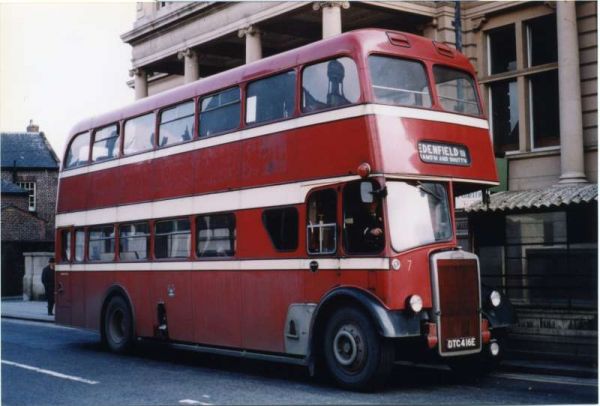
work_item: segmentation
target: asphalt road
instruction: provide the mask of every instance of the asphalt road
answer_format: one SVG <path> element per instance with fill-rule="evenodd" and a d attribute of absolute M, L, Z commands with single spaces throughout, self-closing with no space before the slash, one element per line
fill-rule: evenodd
<path fill-rule="evenodd" d="M 18 321 L 3 319 L 1 325 L 1 390 L 2 406 L 28 405 L 200 405 L 221 404 L 496 404 L 559 404 L 596 403 L 598 399 L 597 380 L 564 377 L 517 374 L 495 374 L 473 383 L 460 382 L 449 370 L 400 366 L 396 367 L 386 387 L 380 392 L 367 394 L 344 391 L 310 378 L 303 368 L 257 361 L 206 355 L 154 345 L 144 345 L 131 355 L 121 356 L 106 352 L 99 344 L 99 336 L 92 332 L 55 326 L 51 324 Z"/>

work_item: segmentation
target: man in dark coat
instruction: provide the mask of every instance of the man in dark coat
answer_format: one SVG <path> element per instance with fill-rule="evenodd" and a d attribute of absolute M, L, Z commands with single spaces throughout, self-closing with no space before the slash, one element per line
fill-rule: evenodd
<path fill-rule="evenodd" d="M 45 289 L 45 294 L 47 299 L 48 307 L 48 315 L 53 315 L 54 302 L 55 272 L 55 260 L 52 256 L 49 260 L 48 264 L 43 270 L 41 279 Z"/>

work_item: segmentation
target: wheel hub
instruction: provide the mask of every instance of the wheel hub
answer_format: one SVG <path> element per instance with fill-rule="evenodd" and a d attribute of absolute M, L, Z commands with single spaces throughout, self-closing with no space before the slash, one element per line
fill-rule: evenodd
<path fill-rule="evenodd" d="M 358 369 L 363 362 L 365 353 L 364 342 L 360 331 L 355 325 L 347 324 L 340 327 L 333 340 L 333 353 L 337 362 L 347 370 L 352 371 Z"/>

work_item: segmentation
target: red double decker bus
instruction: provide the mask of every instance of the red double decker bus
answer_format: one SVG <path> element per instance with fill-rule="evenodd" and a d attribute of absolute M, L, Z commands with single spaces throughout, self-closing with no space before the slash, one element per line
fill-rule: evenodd
<path fill-rule="evenodd" d="M 63 158 L 56 215 L 57 323 L 97 330 L 111 351 L 126 351 L 137 339 L 154 339 L 196 350 L 261 358 L 309 366 L 324 365 L 341 386 L 363 389 L 381 381 L 401 352 L 434 353 L 455 363 L 499 353 L 497 338 L 508 325 L 497 310 L 503 300 L 497 292 L 481 294 L 478 257 L 457 247 L 453 206 L 454 196 L 496 184 L 497 177 L 487 121 L 484 116 L 473 69 L 465 57 L 449 47 L 415 35 L 371 29 L 347 33 L 258 61 L 139 101 L 124 108 L 82 121 L 74 127 Z"/>

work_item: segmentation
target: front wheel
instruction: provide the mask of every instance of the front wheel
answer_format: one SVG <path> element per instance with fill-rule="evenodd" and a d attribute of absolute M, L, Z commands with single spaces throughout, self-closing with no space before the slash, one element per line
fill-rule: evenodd
<path fill-rule="evenodd" d="M 362 390 L 367 390 L 383 384 L 393 365 L 394 357 L 394 350 L 390 342 L 385 340 L 376 332 L 375 327 L 370 319 L 364 312 L 352 307 L 345 307 L 337 310 L 329 320 L 325 331 L 323 352 L 328 369 L 335 381 L 341 386 L 347 389 Z"/>
<path fill-rule="evenodd" d="M 128 304 L 124 298 L 120 296 L 113 296 L 109 301 L 104 314 L 103 325 L 103 339 L 108 348 L 113 352 L 118 353 L 124 353 L 131 349 L 133 342 L 133 320 L 130 308 Z"/>

